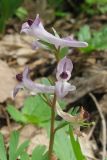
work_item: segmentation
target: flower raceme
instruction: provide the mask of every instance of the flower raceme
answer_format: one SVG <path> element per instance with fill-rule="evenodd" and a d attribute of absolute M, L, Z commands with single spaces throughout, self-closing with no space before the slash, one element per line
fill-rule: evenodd
<path fill-rule="evenodd" d="M 42 84 L 36 83 L 35 83 L 31 80 L 30 80 L 28 76 L 29 72 L 28 66 L 27 68 L 26 66 L 22 74 L 18 74 L 17 73 L 16 78 L 19 82 L 19 83 L 14 89 L 13 94 L 14 98 L 20 89 L 25 89 L 31 93 L 35 94 L 40 93 L 45 93 L 56 94 L 57 98 L 62 98 L 67 95 L 69 91 L 72 91 L 76 89 L 76 87 L 67 82 L 70 78 L 73 67 L 72 61 L 69 58 L 65 57 L 61 60 L 60 60 L 57 66 L 57 70 L 56 75 L 57 80 L 54 87 L 50 85 L 50 86 Z M 58 103 L 59 102 L 56 102 L 55 109 L 58 115 L 64 119 L 64 120 L 68 122 L 72 122 L 76 121 L 79 122 L 81 118 L 81 111 L 77 116 L 73 116 L 68 113 L 67 113 L 63 111 Z M 53 96 L 53 94 L 51 97 L 51 101 Z"/>
<path fill-rule="evenodd" d="M 34 83 L 33 81 L 29 79 L 28 75 L 29 71 L 28 67 L 25 67 L 25 68 L 22 74 L 20 74 L 16 75 L 16 79 L 20 82 L 14 89 L 13 94 L 14 98 L 20 89 L 25 89 L 31 93 L 35 94 L 40 93 L 48 93 L 53 94 L 55 93 L 58 98 L 62 98 L 67 95 L 69 91 L 72 91 L 76 89 L 76 87 L 67 82 L 70 78 L 71 76 L 71 72 L 73 68 L 73 65 L 70 59 L 66 57 L 65 57 L 61 60 L 60 60 L 57 66 L 57 71 L 56 75 L 57 81 L 55 82 L 55 86 L 51 86 L 50 84 L 50 86 L 38 83 Z"/>
<path fill-rule="evenodd" d="M 46 46 L 44 45 L 39 41 L 43 41 L 54 45 L 56 48 L 61 47 L 61 48 L 66 47 L 86 47 L 89 45 L 85 42 L 73 40 L 73 38 L 69 36 L 70 37 L 63 38 L 59 38 L 61 37 L 52 34 L 46 31 L 40 19 L 38 13 L 34 21 L 30 20 L 26 21 L 28 22 L 23 23 L 21 30 L 21 34 L 23 32 L 27 34 L 31 35 L 35 37 L 35 40 L 32 44 L 32 48 L 35 49 Z"/>

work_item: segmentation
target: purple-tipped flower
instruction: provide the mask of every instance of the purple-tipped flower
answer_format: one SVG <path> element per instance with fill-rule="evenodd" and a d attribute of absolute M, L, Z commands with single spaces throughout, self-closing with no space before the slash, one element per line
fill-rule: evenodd
<path fill-rule="evenodd" d="M 28 67 L 25 67 L 24 72 L 21 74 L 16 75 L 16 79 L 20 82 L 19 83 L 14 89 L 13 94 L 14 98 L 20 89 L 25 89 L 31 93 L 35 94 L 40 93 L 49 93 L 54 94 L 54 93 L 56 94 L 58 98 L 62 98 L 66 96 L 69 92 L 69 91 L 73 91 L 77 88 L 76 87 L 67 82 L 70 78 L 71 76 L 71 72 L 73 68 L 73 64 L 72 64 L 71 60 L 66 57 L 63 58 L 63 59 L 59 61 L 57 68 L 57 72 L 56 75 L 58 81 L 55 84 L 55 86 L 48 86 L 43 84 L 35 83 L 31 80 L 28 77 L 29 70 Z"/>
<path fill-rule="evenodd" d="M 24 72 L 21 74 L 16 75 L 16 79 L 20 82 L 17 86 L 16 84 L 16 87 L 14 88 L 13 95 L 14 98 L 20 89 L 25 89 L 30 92 L 33 93 L 37 94 L 38 93 L 54 93 L 55 87 L 53 86 L 48 86 L 43 84 L 35 83 L 31 80 L 28 78 L 28 75 L 29 71 L 28 67 L 25 67 Z"/>
<path fill-rule="evenodd" d="M 72 91 L 76 90 L 76 87 L 75 86 L 70 84 L 71 83 L 61 81 L 57 81 L 55 87 L 57 97 L 62 98 L 66 96 L 70 91 Z"/>
<path fill-rule="evenodd" d="M 69 81 L 68 80 L 70 79 L 72 70 L 73 70 L 73 65 L 71 60 L 65 56 L 63 59 L 61 59 L 57 66 L 57 71 L 56 76 L 57 80 Z"/>
<path fill-rule="evenodd" d="M 69 37 L 65 38 L 61 38 L 50 33 L 46 31 L 40 19 L 38 13 L 34 21 L 30 20 L 29 20 L 22 25 L 21 32 L 23 32 L 30 35 L 35 36 L 35 38 L 37 39 L 34 44 L 34 41 L 33 44 L 34 47 L 32 48 L 37 48 L 35 47 L 37 43 L 36 41 L 42 40 L 43 41 L 53 44 L 56 48 L 61 47 L 61 48 L 64 47 L 86 47 L 89 45 L 85 42 L 79 41 L 73 40 L 73 39 Z"/>
<path fill-rule="evenodd" d="M 59 61 L 57 68 L 57 71 L 56 76 L 58 81 L 56 83 L 55 87 L 56 93 L 58 97 L 62 98 L 67 95 L 69 91 L 73 91 L 76 90 L 76 87 L 67 82 L 70 78 L 71 77 L 71 73 L 73 68 L 73 66 L 72 62 L 69 58 L 65 57 L 63 59 Z"/>

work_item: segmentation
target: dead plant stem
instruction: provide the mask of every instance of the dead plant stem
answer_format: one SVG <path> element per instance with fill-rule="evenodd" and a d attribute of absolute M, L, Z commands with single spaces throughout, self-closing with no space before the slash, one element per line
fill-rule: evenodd
<path fill-rule="evenodd" d="M 93 100 L 96 106 L 100 116 L 102 124 L 102 142 L 103 140 L 102 144 L 103 142 L 103 147 L 102 160 L 105 160 L 106 156 L 106 123 L 104 115 L 101 110 L 101 107 L 98 102 L 95 96 L 91 93 L 89 93 L 90 96 Z"/>

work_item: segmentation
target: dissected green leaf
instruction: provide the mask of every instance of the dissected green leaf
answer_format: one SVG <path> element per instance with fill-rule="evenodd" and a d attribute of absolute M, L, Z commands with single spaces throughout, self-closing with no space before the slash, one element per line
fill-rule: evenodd
<path fill-rule="evenodd" d="M 29 116 L 33 116 L 37 117 L 37 118 L 40 122 L 45 121 L 50 119 L 51 112 L 50 108 L 43 100 L 39 95 L 34 96 L 36 97 L 30 97 L 25 100 L 24 106 L 22 110 L 22 113 L 25 115 Z"/>
<path fill-rule="evenodd" d="M 20 156 L 22 156 L 23 159 L 23 155 L 25 157 L 26 155 L 26 159 L 28 157 L 26 151 L 24 150 L 28 147 L 29 141 L 27 140 L 24 142 L 19 146 L 18 147 L 19 139 L 19 132 L 17 131 L 13 131 L 10 137 L 9 146 L 9 160 L 15 160 Z"/>
<path fill-rule="evenodd" d="M 26 116 L 27 122 L 28 123 L 37 124 L 37 125 L 41 123 L 41 122 L 40 118 L 34 115 L 30 115 L 26 114 L 28 115 L 24 114 L 25 118 Z"/>
<path fill-rule="evenodd" d="M 78 35 L 78 39 L 82 41 L 89 41 L 91 37 L 91 33 L 90 28 L 88 25 L 85 25 L 81 27 L 79 32 Z"/>
<path fill-rule="evenodd" d="M 17 149 L 16 152 L 16 157 L 17 157 L 23 153 L 28 146 L 29 144 L 29 140 L 24 141 Z"/>
<path fill-rule="evenodd" d="M 98 51 L 105 50 L 107 49 L 107 44 L 106 46 L 107 42 L 107 28 L 106 26 L 102 27 L 99 31 L 96 31 L 90 32 L 89 27 L 83 26 L 80 30 L 79 34 L 78 35 L 79 40 L 85 41 L 88 42 L 88 47 L 84 48 L 82 48 L 79 50 L 85 53 L 89 53 L 95 50 L 100 50 Z"/>
<path fill-rule="evenodd" d="M 6 151 L 3 138 L 2 134 L 0 132 L 0 160 L 7 160 Z"/>
<path fill-rule="evenodd" d="M 100 30 L 93 33 L 93 42 L 96 49 L 97 50 L 103 50 L 107 49 L 107 26 L 105 26 L 100 29 Z"/>
<path fill-rule="evenodd" d="M 16 131 L 12 132 L 12 133 L 10 137 L 9 148 L 9 160 L 16 160 L 17 156 L 16 158 L 16 151 L 18 146 L 19 136 L 19 132 Z"/>
<path fill-rule="evenodd" d="M 27 121 L 25 116 L 19 111 L 18 112 L 18 108 L 17 110 L 14 106 L 10 105 L 7 107 L 8 114 L 9 113 L 14 120 L 18 122 L 26 123 L 26 121 Z"/>

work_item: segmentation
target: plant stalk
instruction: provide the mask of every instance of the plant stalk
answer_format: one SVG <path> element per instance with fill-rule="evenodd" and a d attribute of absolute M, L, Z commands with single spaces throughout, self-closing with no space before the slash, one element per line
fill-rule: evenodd
<path fill-rule="evenodd" d="M 50 134 L 50 139 L 49 146 L 49 150 L 48 154 L 49 160 L 52 160 L 53 144 L 54 144 L 54 130 L 55 116 L 55 110 L 56 100 L 56 96 L 54 93 L 53 104 L 52 102 L 51 113 L 51 121 Z"/>

